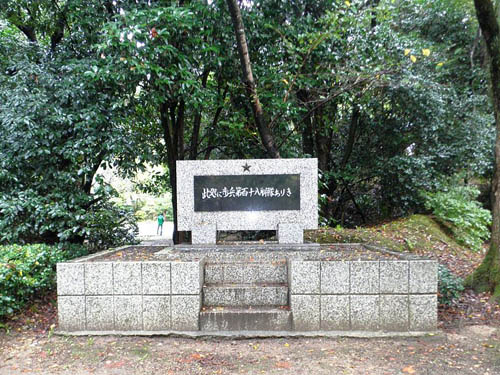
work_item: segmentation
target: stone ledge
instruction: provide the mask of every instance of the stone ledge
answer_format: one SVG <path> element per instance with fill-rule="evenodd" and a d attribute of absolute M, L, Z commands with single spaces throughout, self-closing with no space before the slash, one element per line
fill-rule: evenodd
<path fill-rule="evenodd" d="M 179 250 L 185 252 L 189 251 L 198 252 L 202 251 L 211 252 L 242 252 L 265 251 L 307 251 L 309 250 L 316 251 L 322 246 L 317 243 L 287 244 L 281 244 L 277 242 L 270 242 L 261 244 L 253 242 L 239 242 L 234 244 L 179 244 L 174 246 L 174 250 Z M 164 251 L 160 251 L 156 254 L 162 255 L 164 254 L 169 254 L 169 250 Z M 348 244 L 352 246 L 360 244 Z"/>
<path fill-rule="evenodd" d="M 241 285 L 212 285 L 203 287 L 203 306 L 283 306 L 288 304 L 288 287 L 285 285 Z"/>
<path fill-rule="evenodd" d="M 87 336 L 91 335 L 100 336 L 166 336 L 192 338 L 206 338 L 215 337 L 238 338 L 267 338 L 272 337 L 276 338 L 287 337 L 306 338 L 323 337 L 334 338 L 338 337 L 365 338 L 380 338 L 403 337 L 417 337 L 443 335 L 441 331 L 436 330 L 428 331 L 392 332 L 378 331 L 374 332 L 358 331 L 321 331 L 317 330 L 313 331 L 221 331 L 185 331 L 169 330 L 147 331 L 116 331 L 112 330 L 100 331 L 92 331 L 86 330 L 71 332 L 56 329 L 55 334 L 63 336 Z"/>

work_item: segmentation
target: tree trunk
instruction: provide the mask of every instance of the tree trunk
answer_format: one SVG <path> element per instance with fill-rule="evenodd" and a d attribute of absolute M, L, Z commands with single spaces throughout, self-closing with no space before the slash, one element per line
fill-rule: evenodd
<path fill-rule="evenodd" d="M 265 121 L 263 111 L 256 88 L 255 82 L 253 76 L 244 27 L 239 6 L 236 0 L 227 0 L 229 11 L 232 19 L 237 45 L 241 65 L 243 72 L 243 78 L 251 104 L 254 118 L 262 143 L 270 157 L 275 158 L 279 158 L 280 156 L 269 127 Z"/>
<path fill-rule="evenodd" d="M 163 138 L 166 146 L 167 156 L 167 162 L 169 169 L 169 175 L 172 194 L 172 201 L 174 225 L 173 236 L 173 242 L 176 244 L 180 243 L 181 239 L 177 227 L 177 198 L 176 175 L 177 147 L 177 138 L 172 125 L 175 123 L 175 115 L 172 119 L 172 114 L 173 110 L 169 112 L 170 108 L 166 102 L 160 104 L 159 110 L 160 114 L 160 122 L 163 132 Z"/>
<path fill-rule="evenodd" d="M 196 113 L 193 123 L 193 129 L 191 137 L 191 144 L 189 152 L 189 160 L 195 160 L 198 154 L 199 138 L 201 124 L 202 114 L 202 107 L 200 103 L 200 107 Z M 202 75 L 202 86 L 205 90 L 210 70 L 206 69 Z"/>
<path fill-rule="evenodd" d="M 340 170 L 344 169 L 347 165 L 353 150 L 354 146 L 357 129 L 359 124 L 360 116 L 359 107 L 355 104 L 351 115 L 351 120 L 349 128 L 348 136 L 343 155 L 342 159 L 340 163 Z"/>
<path fill-rule="evenodd" d="M 492 291 L 494 299 L 500 302 L 500 191 L 499 187 L 500 181 L 500 29 L 493 4 L 490 0 L 474 0 L 477 16 L 482 33 L 485 39 L 488 52 L 490 59 L 490 70 L 492 94 L 492 99 L 495 117 L 496 129 L 495 156 L 495 167 L 492 185 L 492 230 L 490 247 L 482 263 L 467 280 L 466 284 L 478 291 Z"/>
<path fill-rule="evenodd" d="M 330 155 L 332 143 L 332 135 L 329 131 L 329 129 L 325 126 L 323 118 L 323 109 L 319 107 L 314 113 L 313 117 L 313 121 L 315 133 L 316 156 L 318 159 L 318 168 L 324 173 L 330 171 Z"/>
<path fill-rule="evenodd" d="M 376 27 L 377 25 L 377 18 L 376 9 L 379 4 L 380 0 L 372 0 L 370 6 L 371 4 L 372 9 L 371 10 L 371 27 L 372 29 Z"/>
<path fill-rule="evenodd" d="M 313 120 L 312 118 L 314 111 L 313 112 L 308 104 L 310 100 L 308 91 L 304 89 L 298 89 L 296 95 L 300 104 L 306 109 L 307 113 L 303 121 L 304 125 L 302 129 L 302 149 L 303 153 L 308 155 L 315 156 L 314 149 L 313 124 Z"/>

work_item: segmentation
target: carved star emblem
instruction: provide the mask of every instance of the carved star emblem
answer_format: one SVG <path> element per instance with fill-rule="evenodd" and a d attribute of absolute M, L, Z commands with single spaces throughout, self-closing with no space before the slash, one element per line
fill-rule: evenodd
<path fill-rule="evenodd" d="M 250 168 L 251 166 L 246 163 L 246 164 L 241 167 L 243 167 L 243 171 L 246 172 L 250 172 Z"/>

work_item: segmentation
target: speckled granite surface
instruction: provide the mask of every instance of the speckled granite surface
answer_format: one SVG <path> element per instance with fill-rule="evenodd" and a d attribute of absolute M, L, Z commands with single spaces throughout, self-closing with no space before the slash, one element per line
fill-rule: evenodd
<path fill-rule="evenodd" d="M 284 245 L 277 243 L 249 243 L 241 242 L 221 245 L 188 245 L 164 248 L 141 246 L 117 249 L 57 265 L 57 283 L 59 314 L 59 330 L 66 332 L 90 332 L 96 334 L 104 332 L 125 332 L 129 333 L 167 331 L 178 332 L 207 330 L 213 332 L 248 330 L 286 330 L 288 335 L 297 332 L 326 332 L 343 330 L 347 332 L 433 332 L 437 327 L 437 261 L 362 244 L 312 244 Z"/>
<path fill-rule="evenodd" d="M 188 231 L 205 224 L 215 224 L 218 230 L 277 230 L 279 223 L 292 224 L 297 224 L 303 229 L 316 229 L 318 225 L 318 205 L 317 198 L 318 194 L 317 159 L 277 159 L 227 160 L 189 161 L 177 161 L 178 226 L 180 231 Z M 194 212 L 194 176 L 246 175 L 300 174 L 300 210 L 254 211 Z M 248 171 L 244 170 L 243 165 L 248 166 Z"/>

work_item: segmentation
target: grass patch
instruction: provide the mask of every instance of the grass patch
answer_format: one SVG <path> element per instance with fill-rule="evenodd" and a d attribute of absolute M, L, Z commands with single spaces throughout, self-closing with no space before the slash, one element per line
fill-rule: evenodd
<path fill-rule="evenodd" d="M 143 346 L 138 346 L 130 349 L 129 352 L 133 355 L 138 357 L 141 359 L 143 359 L 147 357 L 151 354 L 150 349 L 148 345 L 141 345 Z"/>
<path fill-rule="evenodd" d="M 448 234 L 449 232 L 434 220 L 431 216 L 421 215 L 412 215 L 412 216 L 373 226 L 367 227 L 360 227 L 352 229 L 338 227 L 336 228 L 323 228 L 313 231 L 306 231 L 306 239 L 322 243 L 368 243 L 388 248 L 396 251 L 425 252 L 432 252 L 438 248 L 446 246 L 456 252 L 463 252 L 463 248 Z"/>

